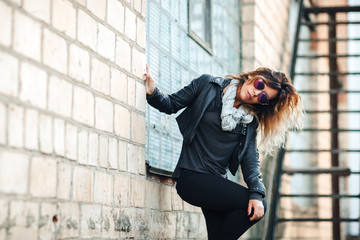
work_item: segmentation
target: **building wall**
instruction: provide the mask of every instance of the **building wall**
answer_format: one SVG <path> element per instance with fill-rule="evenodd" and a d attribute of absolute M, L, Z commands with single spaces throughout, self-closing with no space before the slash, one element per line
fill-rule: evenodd
<path fill-rule="evenodd" d="M 142 75 L 145 67 L 146 39 L 146 0 L 0 0 L 0 222 L 0 239 L 80 239 L 91 238 L 114 239 L 118 238 L 151 239 L 206 239 L 205 222 L 200 210 L 184 202 L 178 197 L 172 180 L 150 174 L 146 171 L 145 158 L 145 119 L 146 105 Z M 287 72 L 291 47 L 287 23 L 289 19 L 289 0 L 242 0 L 241 5 L 241 27 L 242 71 L 248 71 L 260 66 L 267 66 Z M 246 234 L 245 238 L 260 237 L 263 221 Z M 214 67 L 210 68 L 213 73 L 225 74 L 224 69 L 233 69 L 226 67 Z M 269 162 L 262 159 L 262 171 L 267 174 Z M 201 71 L 207 67 L 203 65 Z"/>
<path fill-rule="evenodd" d="M 145 90 L 142 78 L 145 66 L 145 21 L 146 1 L 140 0 L 0 0 L 0 221 L 0 239 L 81 239 L 90 238 L 113 239 L 123 238 L 144 239 L 200 239 L 205 237 L 205 224 L 199 210 L 181 201 L 177 195 L 172 182 L 146 174 L 145 161 Z"/>

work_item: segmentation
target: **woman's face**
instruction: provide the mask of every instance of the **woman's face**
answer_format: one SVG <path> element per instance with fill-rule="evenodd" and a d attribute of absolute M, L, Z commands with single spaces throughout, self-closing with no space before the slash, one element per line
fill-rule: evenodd
<path fill-rule="evenodd" d="M 244 83 L 240 90 L 239 96 L 242 102 L 250 104 L 259 104 L 259 96 L 260 94 L 262 99 L 263 99 L 267 97 L 268 99 L 269 100 L 274 99 L 277 95 L 279 91 L 279 90 L 274 89 L 267 86 L 263 80 L 259 79 L 258 80 L 252 81 L 248 81 Z M 256 82 L 256 81 L 261 81 L 257 83 Z"/>

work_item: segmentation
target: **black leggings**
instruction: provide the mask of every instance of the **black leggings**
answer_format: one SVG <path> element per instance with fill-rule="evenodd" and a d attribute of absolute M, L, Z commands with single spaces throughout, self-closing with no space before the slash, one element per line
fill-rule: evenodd
<path fill-rule="evenodd" d="M 236 240 L 253 225 L 260 220 L 250 221 L 247 214 L 249 195 L 248 189 L 238 184 L 224 178 L 210 174 L 204 173 L 200 173 L 188 170 L 184 170 L 177 181 L 176 188 L 179 195 L 184 201 L 201 208 L 205 217 L 207 227 L 208 237 L 209 240 Z M 265 211 L 267 206 L 265 200 L 263 200 Z"/>

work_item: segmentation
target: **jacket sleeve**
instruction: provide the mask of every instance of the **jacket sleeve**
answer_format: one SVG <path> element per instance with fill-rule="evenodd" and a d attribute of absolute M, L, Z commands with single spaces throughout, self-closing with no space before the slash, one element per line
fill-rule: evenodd
<path fill-rule="evenodd" d="M 207 75 L 203 74 L 198 78 L 192 80 L 190 84 L 186 86 L 177 92 L 170 95 L 166 94 L 162 92 L 156 87 L 152 95 L 147 95 L 146 98 L 147 102 L 153 107 L 157 109 L 162 112 L 169 114 L 176 113 L 176 112 L 192 103 L 198 94 L 202 84 L 206 81 Z"/>
<path fill-rule="evenodd" d="M 265 187 L 262 181 L 262 176 L 260 171 L 260 167 L 259 154 L 256 145 L 256 135 L 255 133 L 247 149 L 243 159 L 241 161 L 241 168 L 245 182 L 247 183 L 250 194 L 249 199 L 256 199 L 260 200 L 265 197 L 266 192 Z"/>

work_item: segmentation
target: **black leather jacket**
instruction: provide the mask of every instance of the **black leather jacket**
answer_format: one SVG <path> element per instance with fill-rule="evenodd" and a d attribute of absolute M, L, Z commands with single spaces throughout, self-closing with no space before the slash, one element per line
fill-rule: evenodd
<path fill-rule="evenodd" d="M 180 130 L 183 136 L 183 140 L 188 144 L 195 137 L 198 125 L 204 113 L 208 106 L 214 98 L 219 87 L 224 88 L 230 79 L 204 74 L 195 79 L 188 85 L 177 92 L 170 95 L 164 94 L 156 87 L 153 94 L 147 97 L 147 102 L 152 106 L 162 112 L 169 114 L 175 113 L 181 109 L 187 107 L 176 119 Z M 245 138 L 244 146 L 239 145 L 236 150 L 231 161 L 238 164 L 229 164 L 229 170 L 234 176 L 240 163 L 245 182 L 247 183 L 250 193 L 250 199 L 259 199 L 265 197 L 265 188 L 261 177 L 259 156 L 256 145 L 256 131 L 258 124 L 255 118 L 247 127 L 246 140 Z"/>

